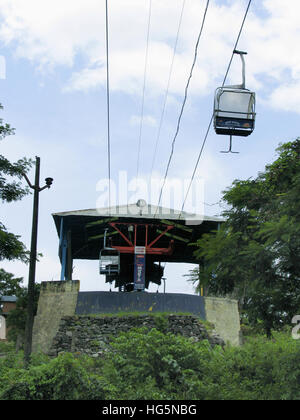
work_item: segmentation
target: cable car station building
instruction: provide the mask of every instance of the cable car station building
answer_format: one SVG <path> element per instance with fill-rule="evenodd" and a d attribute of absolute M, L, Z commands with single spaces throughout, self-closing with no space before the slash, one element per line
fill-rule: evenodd
<path fill-rule="evenodd" d="M 94 209 L 74 211 L 53 214 L 54 219 L 59 239 L 59 254 L 61 262 L 61 280 L 72 280 L 72 271 L 73 259 L 99 260 L 100 273 L 106 275 L 106 282 L 113 284 L 120 291 L 143 291 L 148 288 L 151 282 L 160 285 L 163 274 L 162 263 L 185 263 L 200 264 L 194 255 L 195 247 L 191 245 L 196 242 L 203 234 L 219 228 L 222 218 L 204 217 L 161 207 L 151 206 L 139 200 L 137 204 L 114 207 L 107 209 Z M 110 265 L 101 267 L 103 253 L 110 254 L 119 260 L 119 264 Z"/>
<path fill-rule="evenodd" d="M 34 321 L 33 334 L 33 351 L 41 351 L 50 354 L 54 345 L 64 336 L 71 350 L 76 349 L 78 337 L 74 331 L 64 330 L 69 322 L 74 322 L 79 333 L 88 335 L 86 343 L 95 341 L 93 329 L 86 329 L 85 323 L 109 323 L 110 318 L 114 328 L 125 317 L 127 322 L 131 315 L 121 317 L 104 317 L 103 314 L 128 313 L 137 313 L 162 312 L 172 314 L 184 313 L 214 323 L 216 333 L 224 340 L 234 345 L 240 344 L 240 325 L 237 301 L 229 299 L 201 296 L 196 294 L 176 293 L 151 293 L 147 291 L 150 283 L 161 285 L 164 262 L 187 263 L 200 264 L 194 255 L 195 248 L 193 244 L 204 234 L 218 229 L 223 219 L 211 217 L 201 217 L 187 213 L 149 205 L 139 200 L 137 204 L 122 206 L 106 209 L 92 209 L 57 213 L 53 214 L 54 221 L 59 238 L 59 255 L 61 262 L 61 276 L 60 280 L 41 283 L 37 314 Z M 99 260 L 99 272 L 106 271 L 106 281 L 116 287 L 118 291 L 80 291 L 80 281 L 72 279 L 73 259 Z M 140 315 L 139 321 L 142 325 L 144 317 Z"/>
<path fill-rule="evenodd" d="M 184 294 L 160 293 L 145 293 L 151 282 L 160 286 L 163 275 L 163 263 L 200 263 L 194 255 L 196 241 L 204 234 L 218 229 L 223 219 L 195 215 L 146 204 L 142 199 L 135 204 L 101 209 L 94 209 L 55 213 L 53 216 L 59 238 L 59 255 L 61 263 L 61 272 L 60 281 L 50 282 L 42 282 L 37 314 L 35 318 L 33 336 L 33 349 L 48 352 L 57 333 L 63 316 L 72 316 L 135 311 L 189 312 L 214 324 L 216 332 L 225 340 L 234 345 L 240 345 L 240 321 L 237 301 L 229 299 Z M 224 84 L 215 91 L 213 120 L 216 134 L 230 136 L 229 149 L 221 153 L 239 153 L 232 150 L 232 136 L 248 136 L 253 132 L 255 125 L 255 93 L 246 88 L 244 51 L 233 50 L 233 54 L 239 55 L 242 62 L 242 84 L 226 86 Z M 79 292 L 79 281 L 72 279 L 73 259 L 99 260 L 99 274 L 106 275 L 106 282 L 114 285 L 118 292 Z M 70 331 L 66 331 L 66 339 L 70 341 L 70 349 L 75 348 L 76 336 Z"/>

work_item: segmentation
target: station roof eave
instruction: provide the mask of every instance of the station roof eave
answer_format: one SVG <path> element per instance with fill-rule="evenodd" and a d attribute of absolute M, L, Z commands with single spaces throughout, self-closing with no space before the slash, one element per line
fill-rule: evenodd
<path fill-rule="evenodd" d="M 194 250 L 192 246 L 188 246 L 189 243 L 193 243 L 204 234 L 217 229 L 224 219 L 217 217 L 203 216 L 152 205 L 151 204 L 141 207 L 136 204 L 130 204 L 122 206 L 113 206 L 109 208 L 88 209 L 62 212 L 53 214 L 53 216 L 59 238 L 61 234 L 61 226 L 62 219 L 65 229 L 71 230 L 71 238 L 72 258 L 77 259 L 86 259 L 95 260 L 99 258 L 99 252 L 103 245 L 103 241 L 104 231 L 111 222 L 118 223 L 146 224 L 157 225 L 167 225 L 171 224 L 175 225 L 174 234 L 175 246 L 175 250 L 172 256 L 162 256 L 154 258 L 158 261 L 183 262 L 192 263 L 196 263 L 193 253 Z M 160 239 L 160 246 L 168 246 L 171 238 L 166 236 Z"/>

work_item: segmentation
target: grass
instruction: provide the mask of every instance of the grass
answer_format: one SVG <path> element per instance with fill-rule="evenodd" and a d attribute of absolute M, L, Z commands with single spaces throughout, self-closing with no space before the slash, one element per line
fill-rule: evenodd
<path fill-rule="evenodd" d="M 93 317 L 97 318 L 98 317 L 102 318 L 103 317 L 138 317 L 144 316 L 163 317 L 167 317 L 171 315 L 188 316 L 195 316 L 194 314 L 190 313 L 185 313 L 163 312 L 141 311 L 128 311 L 128 312 L 106 313 L 101 313 L 93 314 L 93 313 L 85 315 L 76 315 L 79 317 Z"/>

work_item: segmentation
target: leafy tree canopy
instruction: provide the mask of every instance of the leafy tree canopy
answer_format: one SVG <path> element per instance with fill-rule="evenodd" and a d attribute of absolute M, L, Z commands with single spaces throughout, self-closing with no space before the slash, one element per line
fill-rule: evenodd
<path fill-rule="evenodd" d="M 12 164 L 5 156 L 0 155 L 0 199 L 3 204 L 22 199 L 25 195 L 29 193 L 29 189 L 23 186 L 21 180 L 25 172 L 26 174 L 32 165 L 32 161 L 29 159 L 23 158 Z M 19 236 L 9 232 L 0 219 L 0 261 L 5 260 L 16 260 L 16 259 L 27 262 L 28 258 L 28 253 L 24 244 L 20 241 Z M 7 273 L 2 269 L 0 271 L 0 294 L 14 294 L 15 289 L 20 282 L 20 279 L 14 279 L 12 274 Z M 0 141 L 13 134 L 15 130 L 11 128 L 9 124 L 5 123 L 0 118 Z M 0 109 L 3 109 L 2 105 L 0 103 Z"/>
<path fill-rule="evenodd" d="M 2 269 L 0 269 L 0 296 L 3 295 L 10 296 L 14 295 L 18 295 L 20 293 L 22 288 L 21 285 L 23 278 L 15 278 L 13 274 L 9 273 Z"/>
<path fill-rule="evenodd" d="M 16 285 L 15 294 L 17 298 L 16 308 L 10 311 L 7 318 L 7 325 L 9 329 L 8 334 L 8 339 L 17 343 L 18 337 L 22 343 L 24 335 L 26 322 L 27 313 L 28 297 L 28 290 L 24 287 L 20 287 L 20 283 Z M 37 309 L 40 290 L 40 285 L 35 283 L 34 294 L 34 315 L 36 315 Z M 16 281 L 23 279 L 13 279 Z"/>
<path fill-rule="evenodd" d="M 299 199 L 300 185 L 300 137 L 295 140 L 281 145 L 277 150 L 278 157 L 273 163 L 266 166 L 265 170 L 254 179 L 242 180 L 235 180 L 230 188 L 223 192 L 223 200 L 227 209 L 223 213 L 225 221 L 219 230 L 211 234 L 204 235 L 197 243 L 196 255 L 203 264 L 200 275 L 201 280 L 212 294 L 232 294 L 240 299 L 241 304 L 245 311 L 248 321 L 254 323 L 262 319 L 267 335 L 271 336 L 271 329 L 290 321 L 300 308 L 300 203 Z"/>

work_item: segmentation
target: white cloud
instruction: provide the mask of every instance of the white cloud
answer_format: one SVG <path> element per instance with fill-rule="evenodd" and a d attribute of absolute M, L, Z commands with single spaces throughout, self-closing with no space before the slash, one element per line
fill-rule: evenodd
<path fill-rule="evenodd" d="M 86 68 L 78 72 L 74 72 L 66 86 L 62 87 L 64 92 L 78 91 L 82 91 L 86 92 L 91 89 L 96 87 L 104 83 L 106 76 L 105 69 L 102 67 L 101 69 L 97 68 Z"/>
<path fill-rule="evenodd" d="M 156 119 L 150 115 L 144 115 L 143 118 L 143 125 L 146 125 L 150 127 L 157 127 L 158 124 L 157 123 Z M 133 115 L 130 120 L 130 125 L 135 126 L 139 126 L 141 122 L 141 116 Z"/>
<path fill-rule="evenodd" d="M 36 282 L 40 283 L 43 281 L 51 281 L 60 279 L 60 274 L 61 268 L 60 263 L 58 257 L 49 256 L 49 252 L 47 256 L 40 257 L 36 265 Z M 15 277 L 23 277 L 23 283 L 25 287 L 28 282 L 28 266 L 21 262 L 17 261 L 10 262 L 6 261 L 2 263 L 2 268 L 9 272 L 13 273 Z"/>
<path fill-rule="evenodd" d="M 68 81 L 60 88 L 67 94 L 76 91 L 87 92 L 104 87 L 106 80 L 105 57 L 105 25 L 104 0 L 0 0 L 0 39 L 17 57 L 29 60 L 34 68 L 40 70 L 39 85 L 47 83 L 42 74 L 64 70 L 62 78 Z M 54 188 L 42 197 L 39 245 L 46 256 L 38 265 L 38 281 L 56 279 L 61 272 L 57 252 L 57 234 L 49 213 L 67 209 L 93 207 L 95 202 L 94 187 L 96 176 L 103 174 L 96 152 L 98 147 L 100 158 L 106 151 L 105 130 L 88 133 L 83 143 L 93 148 L 84 150 L 71 142 L 71 138 L 46 125 L 42 130 L 54 132 L 50 145 L 36 139 L 37 135 L 22 139 L 17 135 L 13 142 L 3 143 L 2 148 L 12 158 L 41 153 L 43 169 L 55 178 Z M 300 63 L 299 0 L 263 0 L 252 4 L 239 45 L 240 49 L 248 51 L 246 81 L 249 88 L 255 89 L 261 102 L 277 109 L 300 112 Z M 199 48 L 199 54 L 189 93 L 194 95 L 192 103 L 187 103 L 169 175 L 170 182 L 176 178 L 189 179 L 195 164 L 207 124 L 202 116 L 204 112 L 210 113 L 214 89 L 222 82 L 246 6 L 247 0 L 215 1 L 211 3 Z M 113 126 L 113 149 L 112 172 L 128 166 L 132 177 L 135 173 L 136 143 L 132 127 L 127 134 L 128 125 L 140 124 L 139 111 L 143 84 L 147 25 L 148 0 L 110 0 L 110 85 L 112 92 L 133 96 L 128 102 L 129 117 L 125 114 L 123 96 L 114 103 L 116 115 L 121 114 L 120 126 Z M 143 139 L 141 154 L 141 170 L 146 183 L 149 178 L 155 139 L 152 127 L 157 127 L 163 98 L 167 84 L 182 0 L 153 0 L 148 64 L 144 123 L 151 129 L 150 141 Z M 218 151 L 227 148 L 228 138 L 209 140 L 196 176 L 205 179 L 204 201 L 211 204 L 219 200 L 221 193 L 235 177 L 246 178 L 255 173 L 259 159 L 264 164 L 265 155 L 254 147 L 244 155 L 225 156 Z M 186 4 L 171 81 L 166 115 L 175 119 L 179 113 L 183 93 L 193 58 L 195 44 L 205 5 L 204 0 L 188 0 Z M 171 118 L 165 119 L 158 149 L 154 176 L 163 178 L 175 128 Z M 82 290 L 106 287 L 97 274 L 97 262 L 75 261 L 74 278 L 82 279 Z M 7 226 L 26 237 L 26 244 L 30 243 L 32 201 L 30 197 L 13 205 L 27 206 L 26 224 L 11 207 L 7 207 Z M 240 59 L 235 57 L 227 83 L 238 83 L 241 77 Z M 28 267 L 15 263 L 4 263 L 13 273 L 27 276 Z M 201 102 L 199 108 L 192 108 L 200 95 L 208 95 L 209 107 Z M 219 212 L 219 206 L 205 206 L 206 214 L 212 215 Z M 234 145 L 234 150 L 242 150 L 244 143 L 238 140 Z M 173 283 L 176 270 L 170 270 L 169 276 Z M 37 121 L 41 115 L 37 114 L 31 121 Z M 171 281 L 166 291 L 171 291 Z M 180 209 L 181 203 L 173 206 Z M 267 138 L 273 135 L 268 131 Z"/>
<path fill-rule="evenodd" d="M 277 109 L 282 109 L 286 111 L 291 111 L 300 113 L 300 79 L 298 82 L 288 85 L 284 85 L 274 90 L 270 96 L 270 101 L 272 106 Z"/>
<path fill-rule="evenodd" d="M 41 70 L 52 70 L 58 66 L 69 67 L 71 75 L 64 91 L 80 90 L 86 91 L 105 84 L 105 17 L 104 2 L 93 0 L 42 0 L 0 0 L 0 13 L 2 17 L 0 36 L 5 43 L 12 46 L 17 57 L 25 57 Z M 286 89 L 289 83 L 296 85 L 300 82 L 300 52 L 299 48 L 300 36 L 298 20 L 300 5 L 298 0 L 290 0 L 287 7 L 286 3 L 279 0 L 265 0 L 259 5 L 260 9 L 251 8 L 244 28 L 239 47 L 248 51 L 247 62 L 247 83 L 272 104 L 271 100 L 281 88 Z M 113 0 L 109 3 L 110 9 L 110 69 L 111 89 L 133 95 L 141 95 L 143 82 L 147 23 L 148 3 L 137 0 Z M 199 50 L 199 56 L 191 88 L 191 94 L 209 94 L 222 81 L 245 9 L 247 2 L 234 0 L 225 4 L 218 3 L 210 5 Z M 162 95 L 166 87 L 176 33 L 183 0 L 153 0 L 146 91 L 147 95 Z M 203 14 L 205 2 L 194 0 L 186 3 L 170 89 L 171 94 L 182 95 L 192 61 L 195 43 Z M 233 63 L 228 82 L 240 81 L 241 69 L 238 57 Z M 273 93 L 266 92 L 266 77 L 273 80 Z M 83 63 L 79 69 L 73 67 L 77 56 L 84 57 Z M 288 105 L 288 99 L 284 96 L 278 106 L 285 110 Z"/>

